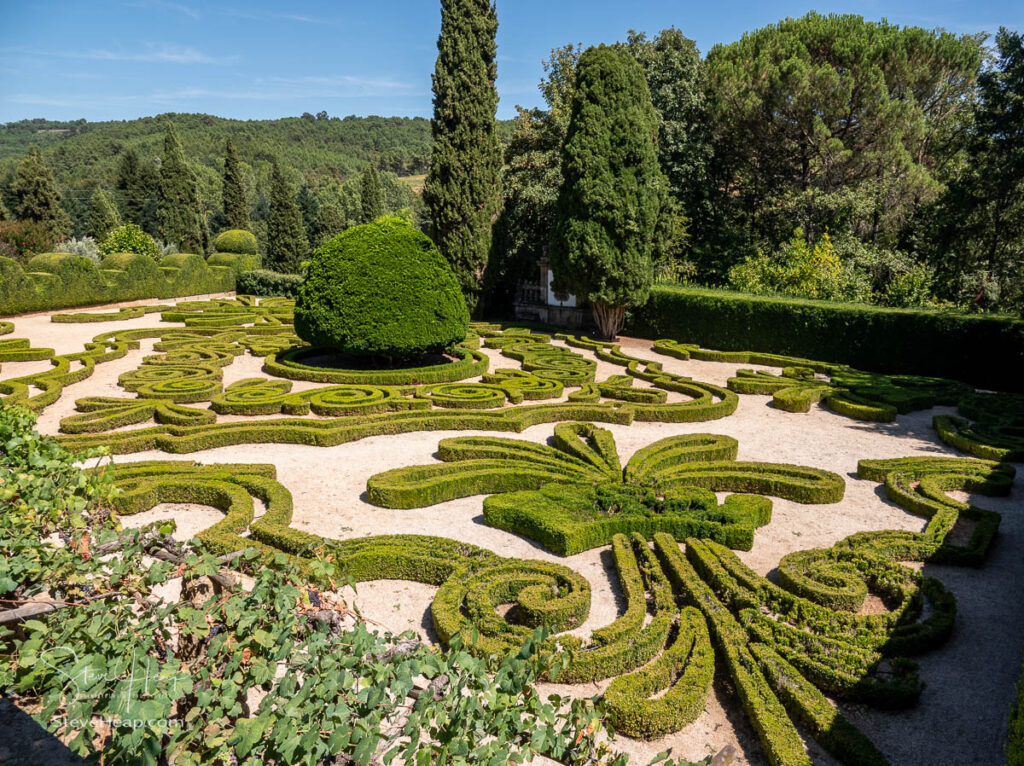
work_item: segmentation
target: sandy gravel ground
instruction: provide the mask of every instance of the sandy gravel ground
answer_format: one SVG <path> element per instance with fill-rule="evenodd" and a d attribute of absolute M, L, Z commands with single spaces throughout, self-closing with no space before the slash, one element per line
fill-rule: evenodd
<path fill-rule="evenodd" d="M 1003 514 L 1000 537 L 985 565 L 978 569 L 930 566 L 925 570 L 952 590 L 958 601 L 957 631 L 943 648 L 919 658 L 926 687 L 917 707 L 894 714 L 860 706 L 842 706 L 849 717 L 876 742 L 894 766 L 987 766 L 1002 763 L 1008 714 L 1024 649 L 1024 614 L 1018 589 L 1024 577 L 1024 487 L 1019 477 L 1010 498 L 970 498 L 978 505 Z M 835 471 L 847 479 L 846 498 L 837 505 L 804 505 L 775 499 L 772 523 L 757 531 L 753 550 L 738 556 L 758 573 L 772 578 L 780 557 L 794 550 L 829 546 L 853 532 L 886 529 L 922 530 L 925 520 L 909 515 L 885 499 L 879 484 L 855 478 L 858 459 L 959 454 L 939 442 L 931 425 L 932 411 L 913 413 L 887 425 L 846 419 L 815 406 L 809 414 L 790 414 L 772 408 L 769 396 L 742 396 L 735 415 L 709 423 L 610 425 L 624 463 L 639 448 L 673 434 L 704 432 L 726 434 L 739 439 L 739 459 L 796 463 Z M 294 495 L 296 528 L 339 539 L 378 534 L 413 533 L 443 536 L 482 546 L 502 555 L 562 562 L 587 577 L 594 591 L 590 618 L 576 633 L 583 635 L 614 620 L 624 608 L 607 547 L 561 559 L 528 540 L 482 525 L 482 497 L 472 497 L 414 510 L 379 509 L 365 502 L 365 480 L 384 469 L 432 462 L 439 439 L 480 432 L 462 431 L 379 436 L 326 449 L 296 445 L 240 445 L 181 456 L 150 452 L 118 457 L 117 461 L 164 459 L 275 464 L 279 479 Z M 754 734 L 721 668 L 703 714 L 683 731 L 654 742 L 617 741 L 640 765 L 670 746 L 676 756 L 697 760 L 732 743 L 741 753 L 735 764 L 765 764 Z M 354 598 L 363 613 L 394 631 L 413 630 L 433 641 L 428 608 L 436 588 L 403 581 L 361 583 Z M 46 314 L 15 318 L 15 337 L 31 337 L 34 346 L 54 347 L 59 354 L 77 351 L 94 336 L 109 330 L 160 326 L 158 314 L 121 322 L 53 325 Z M 85 395 L 131 396 L 116 386 L 117 375 L 135 368 L 151 348 L 151 341 L 124 359 L 98 366 L 92 378 L 67 388 L 61 400 L 41 415 L 40 429 L 55 434 L 60 419 L 72 413 L 74 400 Z M 665 370 L 721 385 L 742 365 L 678 360 L 654 354 L 649 341 L 626 339 L 622 343 L 628 353 L 663 362 Z M 209 508 L 168 504 L 133 519 L 132 524 L 170 516 L 179 522 L 179 536 L 191 535 L 215 521 L 220 514 Z M 260 375 L 260 360 L 244 355 L 225 369 L 225 383 Z M 0 377 L 7 378 L 48 367 L 45 362 L 3 364 Z M 515 437 L 542 443 L 551 437 L 553 424 L 534 427 Z M 604 685 L 552 686 L 554 692 L 595 695 Z M 807 744 L 815 764 L 835 764 L 811 739 Z M 599 361 L 598 379 L 622 372 L 622 368 Z M 491 350 L 491 368 L 518 366 Z M 296 382 L 294 391 L 316 386 Z"/>

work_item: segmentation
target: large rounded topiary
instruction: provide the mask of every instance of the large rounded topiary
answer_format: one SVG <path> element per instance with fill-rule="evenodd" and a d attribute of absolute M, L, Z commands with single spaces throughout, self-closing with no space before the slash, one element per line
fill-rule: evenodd
<path fill-rule="evenodd" d="M 314 346 L 325 347 L 347 355 L 394 357 L 443 352 L 465 338 L 469 319 L 467 308 L 452 269 L 429 238 L 398 218 L 385 218 L 350 229 L 323 244 L 314 254 L 295 302 L 295 333 Z"/>
<path fill-rule="evenodd" d="M 214 249 L 220 253 L 256 255 L 259 251 L 256 237 L 249 231 L 238 229 L 232 229 L 221 233 L 214 239 Z"/>

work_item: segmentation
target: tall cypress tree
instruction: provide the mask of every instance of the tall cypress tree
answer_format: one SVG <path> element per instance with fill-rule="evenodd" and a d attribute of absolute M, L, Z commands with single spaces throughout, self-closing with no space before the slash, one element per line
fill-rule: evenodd
<path fill-rule="evenodd" d="M 370 223 L 385 213 L 383 189 L 378 172 L 371 163 L 364 171 L 361 178 L 360 191 L 362 218 L 362 223 Z"/>
<path fill-rule="evenodd" d="M 648 298 L 654 275 L 654 255 L 667 231 L 668 187 L 659 165 L 656 141 L 658 122 L 642 68 L 626 50 L 601 45 L 583 52 L 579 61 L 566 140 L 562 150 L 563 181 L 557 205 L 558 225 L 551 259 L 558 287 L 590 300 L 598 328 L 605 337 L 613 338 L 621 329 L 626 308 L 643 304 Z"/>
<path fill-rule="evenodd" d="M 113 203 L 113 199 L 105 189 L 97 188 L 91 198 L 91 206 L 89 226 L 89 234 L 98 241 L 102 240 L 110 231 L 121 224 L 121 219 Z"/>
<path fill-rule="evenodd" d="M 271 184 L 270 208 L 268 220 L 268 267 L 274 270 L 286 273 L 295 273 L 299 270 L 301 262 L 309 255 L 309 242 L 304 227 L 302 215 L 296 202 L 296 198 L 276 159 L 273 164 Z"/>
<path fill-rule="evenodd" d="M 197 178 L 185 157 L 172 123 L 168 122 L 165 135 L 163 160 L 160 169 L 159 203 L 157 212 L 159 233 L 164 242 L 177 244 L 181 252 L 205 253 L 208 240 L 208 235 L 205 218 L 199 199 Z"/>
<path fill-rule="evenodd" d="M 433 150 L 423 195 L 431 220 L 431 236 L 454 269 L 471 310 L 476 307 L 480 285 L 490 249 L 492 224 L 500 205 L 500 178 L 502 155 L 494 120 L 498 99 L 495 83 L 497 74 L 496 53 L 497 14 L 492 0 L 442 0 L 442 21 L 435 72 L 433 76 L 434 114 L 432 122 Z"/>
<path fill-rule="evenodd" d="M 36 222 L 45 226 L 56 242 L 71 233 L 71 220 L 61 204 L 61 196 L 56 187 L 52 172 L 46 164 L 38 146 L 31 146 L 26 157 L 18 166 L 12 188 L 15 204 L 15 214 L 19 220 Z"/>
<path fill-rule="evenodd" d="M 246 197 L 242 179 L 240 164 L 230 137 L 226 140 L 226 148 L 222 195 L 225 218 L 230 229 L 242 229 L 246 230 L 250 229 L 249 207 Z"/>
<path fill-rule="evenodd" d="M 129 149 L 122 155 L 119 163 L 115 187 L 123 199 L 123 218 L 129 222 L 137 224 L 151 234 L 156 233 L 155 199 L 159 184 L 159 177 L 152 165 L 141 158 L 135 149 Z"/>

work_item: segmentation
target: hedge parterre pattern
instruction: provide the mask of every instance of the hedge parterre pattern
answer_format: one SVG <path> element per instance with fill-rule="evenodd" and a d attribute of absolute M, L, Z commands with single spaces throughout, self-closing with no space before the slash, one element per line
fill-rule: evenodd
<path fill-rule="evenodd" d="M 60 425 L 70 447 L 107 445 L 115 452 L 191 452 L 229 444 L 270 442 L 330 445 L 378 434 L 458 428 L 513 432 L 541 423 L 556 423 L 551 445 L 492 436 L 443 439 L 439 445 L 440 463 L 387 471 L 368 480 L 369 499 L 388 507 L 419 507 L 474 494 L 491 494 L 483 503 L 486 524 L 530 537 L 562 556 L 608 544 L 626 605 L 623 615 L 584 638 L 565 634 L 588 619 L 591 595 L 589 581 L 562 564 L 504 558 L 477 546 L 435 537 L 392 534 L 337 542 L 291 528 L 292 499 L 270 466 L 148 462 L 118 465 L 116 511 L 127 516 L 166 502 L 193 502 L 221 509 L 225 518 L 198 535 L 212 548 L 225 553 L 246 547 L 292 554 L 302 563 L 329 554 L 356 580 L 407 579 L 439 586 L 430 610 L 436 633 L 446 643 L 457 637 L 483 657 L 514 651 L 539 624 L 556 633 L 549 648 L 566 653 L 567 663 L 552 680 L 563 684 L 613 679 L 603 695 L 608 720 L 619 732 L 633 737 L 656 738 L 689 725 L 703 709 L 717 667 L 727 673 L 772 765 L 810 764 L 797 725 L 846 765 L 885 765 L 886 758 L 824 696 L 887 708 L 914 705 L 922 687 L 912 657 L 942 645 L 954 627 L 956 600 L 940 583 L 901 563 L 908 561 L 980 566 L 999 528 L 999 515 L 950 498 L 950 491 L 1008 494 L 1015 474 L 1002 453 L 990 459 L 922 458 L 860 461 L 858 475 L 883 485 L 887 498 L 928 521 L 924 532 L 884 531 L 854 534 L 828 549 L 792 552 L 779 562 L 779 585 L 753 574 L 729 549 L 750 550 L 756 529 L 771 521 L 771 496 L 815 504 L 839 502 L 846 488 L 841 476 L 802 466 L 736 461 L 736 440 L 711 433 L 669 437 L 644 447 L 623 467 L 611 434 L 595 423 L 694 422 L 725 417 L 737 408 L 740 374 L 725 389 L 666 372 L 659 362 L 627 355 L 617 344 L 477 324 L 460 351 L 461 379 L 428 381 L 393 369 L 383 381 L 358 370 L 340 373 L 363 376 L 300 392 L 291 389 L 308 349 L 293 335 L 290 300 L 241 298 L 182 303 L 107 316 L 79 314 L 55 321 L 112 321 L 159 313 L 169 327 L 104 332 L 79 353 L 59 356 L 16 339 L 4 347 L 11 358 L 49 360 L 52 370 L 0 382 L 1 399 L 41 410 L 100 365 L 154 340 L 154 352 L 119 380 L 135 397 L 85 397 Z M 782 367 L 790 388 L 835 388 L 838 376 L 858 406 L 904 408 L 955 395 L 971 424 L 956 433 L 983 446 L 1013 437 L 1017 413 L 998 396 L 965 394 L 955 383 L 878 376 L 791 357 L 730 353 L 717 360 Z M 224 387 L 223 371 L 244 353 L 275 363 L 299 357 L 286 376 L 241 380 Z M 624 369 L 621 374 L 597 381 L 596 364 L 573 347 Z M 489 370 L 480 343 L 520 365 Z M 861 614 L 869 594 L 884 600 L 886 612 Z M 673 356 L 717 353 L 676 344 Z M 242 422 L 217 422 L 220 415 L 249 416 Z M 255 499 L 266 505 L 266 514 L 255 518 Z M 719 503 L 714 492 L 735 492 Z M 950 535 L 959 525 L 971 533 Z"/>
<path fill-rule="evenodd" d="M 401 370 L 337 370 L 301 362 L 317 350 L 299 345 L 291 324 L 291 300 L 242 296 L 232 299 L 182 302 L 172 307 L 159 307 L 161 320 L 185 326 L 115 331 L 98 335 L 89 346 L 87 370 L 64 370 L 81 356 L 54 357 L 55 370 L 0 384 L 5 400 L 22 402 L 38 411 L 57 400 L 65 384 L 89 377 L 93 365 L 138 348 L 142 340 L 155 339 L 154 350 L 137 368 L 119 376 L 119 385 L 139 398 L 99 402 L 84 399 L 78 414 L 64 419 L 67 445 L 103 444 L 116 453 L 155 449 L 183 452 L 239 443 L 296 443 L 331 445 L 378 434 L 441 429 L 478 429 L 517 432 L 534 424 L 573 420 L 627 424 L 637 421 L 698 422 L 726 416 L 734 411 L 739 399 L 727 389 L 663 372 L 656 361 L 629 359 L 626 374 L 595 382 L 596 362 L 553 342 L 551 336 L 520 329 L 503 330 L 493 325 L 476 325 L 452 363 Z M 264 371 L 276 377 L 240 380 L 224 388 L 224 368 L 244 353 L 264 357 Z M 489 358 L 477 348 L 481 341 L 522 365 L 488 371 Z M 293 394 L 290 380 L 308 380 L 335 384 Z M 255 419 L 276 414 L 295 416 L 316 415 L 325 420 Z M 253 422 L 218 422 L 218 415 L 252 416 Z M 92 321 L 95 315 L 72 314 L 59 321 Z M 111 319 L 133 319 L 136 313 L 124 310 Z M 155 401 L 174 403 L 175 409 L 153 405 Z M 154 426 L 116 430 L 144 424 L 152 418 Z M 33 395 L 33 389 L 43 389 L 47 395 Z M 465 381 L 480 375 L 481 382 Z"/>
<path fill-rule="evenodd" d="M 781 375 L 741 368 L 727 383 L 729 389 L 740 394 L 772 395 L 775 408 L 791 412 L 808 412 L 813 404 L 820 402 L 834 412 L 854 419 L 879 422 L 893 422 L 897 415 L 942 405 L 958 407 L 960 416 L 935 415 L 932 422 L 942 442 L 980 458 L 1024 462 L 1024 395 L 1008 393 L 980 393 L 957 381 L 931 377 L 869 373 L 845 366 L 785 356 L 752 352 L 718 352 L 671 340 L 659 340 L 653 345 L 656 351 L 679 359 L 756 364 L 781 367 Z"/>
<path fill-rule="evenodd" d="M 841 501 L 846 487 L 841 477 L 831 472 L 791 465 L 736 461 L 737 440 L 709 433 L 669 437 L 638 451 L 623 469 L 611 433 L 592 424 L 570 423 L 555 426 L 553 446 L 497 437 L 462 437 L 442 440 L 437 451 L 442 463 L 395 469 L 372 476 L 367 483 L 367 499 L 379 507 L 417 508 L 476 494 L 491 494 L 484 502 L 483 519 L 487 525 L 531 538 L 561 556 L 572 555 L 610 542 L 616 534 L 668 532 L 680 540 L 693 536 L 713 539 L 737 549 L 751 550 L 755 529 L 771 521 L 771 502 L 762 493 L 805 503 L 832 503 Z M 729 495 L 720 506 L 715 491 L 744 493 Z"/>
<path fill-rule="evenodd" d="M 584 639 L 563 634 L 550 639 L 550 648 L 567 654 L 568 663 L 552 680 L 562 684 L 614 678 L 603 695 L 610 724 L 627 736 L 653 738 L 683 728 L 702 712 L 719 657 L 770 762 L 778 766 L 810 766 L 798 725 L 845 765 L 883 766 L 887 759 L 825 696 L 886 708 L 913 706 L 922 688 L 913 656 L 939 647 L 954 629 L 955 598 L 939 583 L 900 562 L 911 561 L 981 564 L 999 517 L 987 511 L 994 523 L 961 548 L 944 542 L 960 515 L 979 512 L 947 495 L 952 490 L 1006 495 L 1015 471 L 1004 463 L 952 458 L 911 458 L 860 462 L 860 476 L 884 483 L 888 496 L 910 512 L 932 519 L 923 533 L 888 531 L 855 534 L 829 549 L 795 552 L 781 560 L 779 586 L 753 573 L 725 546 L 701 534 L 685 538 L 685 548 L 669 533 L 615 532 L 610 538 L 613 561 L 627 605 L 621 616 Z M 143 462 L 116 466 L 116 510 L 123 515 L 141 512 L 163 502 L 193 502 L 218 507 L 226 516 L 198 535 L 215 550 L 227 552 L 246 547 L 292 553 L 302 562 L 316 556 L 333 556 L 354 580 L 407 579 L 439 586 L 431 608 L 435 630 L 445 643 L 458 635 L 472 651 L 487 657 L 517 650 L 526 636 L 542 623 L 556 633 L 579 627 L 589 614 L 591 592 L 587 580 L 561 564 L 503 558 L 478 547 L 446 539 L 402 534 L 332 541 L 291 528 L 292 499 L 268 465 L 200 465 L 188 462 Z M 610 435 L 585 423 L 557 426 L 556 447 L 532 456 L 538 471 L 600 484 L 614 474 L 661 488 L 672 483 L 674 468 L 701 465 L 698 456 L 720 458 L 735 454 L 735 441 L 698 435 L 689 442 L 667 439 L 645 448 L 621 471 Z M 456 439 L 441 441 L 443 454 L 483 453 L 467 460 L 491 461 L 495 444 Z M 888 608 L 881 615 L 857 613 L 869 593 L 882 597 Z M 824 489 L 797 482 L 787 490 L 805 498 Z M 266 503 L 266 514 L 254 519 L 254 498 Z M 481 485 L 494 486 L 498 473 L 484 471 Z M 517 455 L 543 445 L 512 444 Z"/>

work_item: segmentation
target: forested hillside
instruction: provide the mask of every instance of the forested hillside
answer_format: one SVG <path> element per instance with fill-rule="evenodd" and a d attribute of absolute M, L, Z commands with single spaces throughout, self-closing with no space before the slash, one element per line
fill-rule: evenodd
<path fill-rule="evenodd" d="M 32 144 L 39 145 L 60 186 L 92 186 L 110 183 L 116 174 L 118 153 L 132 147 L 145 157 L 160 155 L 166 122 L 173 121 L 184 150 L 193 164 L 210 168 L 219 174 L 223 161 L 224 141 L 230 135 L 242 160 L 251 163 L 276 157 L 279 162 L 305 174 L 329 168 L 344 176 L 361 170 L 372 157 L 381 168 L 400 175 L 424 173 L 429 160 L 431 140 L 430 121 L 422 118 L 384 117 L 363 117 L 329 118 L 324 114 L 268 120 L 238 121 L 200 114 L 169 114 L 132 120 L 106 122 L 27 120 L 0 126 L 0 174 L 7 176 Z"/>

